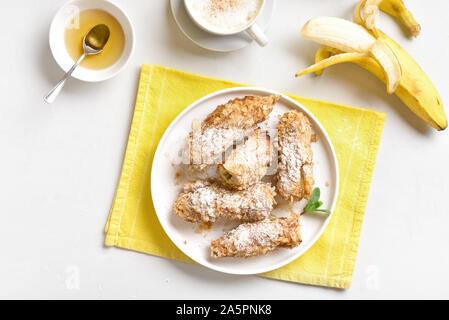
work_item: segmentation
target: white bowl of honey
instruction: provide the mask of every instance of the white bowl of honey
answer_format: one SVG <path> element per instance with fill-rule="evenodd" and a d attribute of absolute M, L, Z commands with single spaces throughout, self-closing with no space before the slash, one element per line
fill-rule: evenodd
<path fill-rule="evenodd" d="M 49 36 L 50 47 L 53 55 L 59 66 L 66 72 L 72 67 L 75 62 L 83 54 L 83 38 L 91 28 L 99 24 L 104 24 L 108 26 L 110 30 L 110 36 L 108 42 L 103 51 L 99 55 L 88 56 L 74 72 L 72 76 L 82 81 L 95 82 L 103 81 L 111 78 L 118 74 L 126 65 L 133 53 L 134 49 L 134 29 L 130 20 L 126 14 L 119 6 L 108 0 L 72 0 L 67 3 L 58 11 L 51 24 Z"/>

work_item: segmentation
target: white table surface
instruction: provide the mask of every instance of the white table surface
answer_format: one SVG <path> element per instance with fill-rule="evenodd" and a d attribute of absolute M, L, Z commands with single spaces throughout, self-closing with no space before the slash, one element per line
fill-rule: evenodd
<path fill-rule="evenodd" d="M 55 104 L 45 106 L 41 97 L 63 76 L 48 50 L 48 25 L 63 0 L 22 1 L 2 1 L 0 5 L 0 33 L 2 40 L 0 89 L 2 100 L 0 111 L 0 198 L 1 202 L 0 263 L 0 298 L 177 298 L 255 299 L 264 298 L 306 299 L 393 298 L 449 298 L 449 210 L 446 201 L 449 196 L 449 132 L 437 133 L 420 121 L 394 96 L 386 95 L 384 85 L 363 69 L 350 64 L 333 67 L 320 78 L 309 76 L 296 80 L 293 73 L 312 62 L 317 45 L 301 39 L 299 33 L 301 26 L 312 16 L 327 15 L 351 18 L 355 0 L 278 0 L 273 21 L 268 33 L 272 43 L 263 50 L 254 44 L 244 50 L 227 54 L 210 53 L 193 44 L 181 34 L 172 18 L 167 0 L 117 0 L 127 11 L 135 25 L 137 40 L 135 55 L 126 70 L 114 79 L 96 85 L 71 80 Z M 144 62 L 163 65 L 205 75 L 258 85 L 291 93 L 363 107 L 387 113 L 387 119 L 364 222 L 352 288 L 344 291 L 281 282 L 252 276 L 234 277 L 217 273 L 197 266 L 117 249 L 103 248 L 103 230 L 119 176 L 132 117 L 140 66 Z M 393 20 L 383 14 L 379 20 L 383 29 L 413 55 L 434 82 L 447 106 L 449 102 L 448 68 L 449 46 L 448 0 L 406 0 L 407 4 L 423 27 L 423 36 L 414 40 L 407 39 Z"/>

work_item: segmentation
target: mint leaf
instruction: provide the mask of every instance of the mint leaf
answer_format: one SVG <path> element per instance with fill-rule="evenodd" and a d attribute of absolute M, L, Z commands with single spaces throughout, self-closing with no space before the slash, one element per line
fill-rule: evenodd
<path fill-rule="evenodd" d="M 329 214 L 331 214 L 331 211 L 326 209 L 317 209 L 312 212 L 321 212 Z"/>
<path fill-rule="evenodd" d="M 321 212 L 329 214 L 332 213 L 328 210 L 324 209 L 318 209 L 323 205 L 323 201 L 319 201 L 321 195 L 320 188 L 315 188 L 312 193 L 312 195 L 307 205 L 306 206 L 304 213 L 319 212 Z"/>
<path fill-rule="evenodd" d="M 309 201 L 309 202 L 313 203 L 317 203 L 319 201 L 321 193 L 320 190 L 320 188 L 315 188 L 312 193 L 312 195 Z"/>

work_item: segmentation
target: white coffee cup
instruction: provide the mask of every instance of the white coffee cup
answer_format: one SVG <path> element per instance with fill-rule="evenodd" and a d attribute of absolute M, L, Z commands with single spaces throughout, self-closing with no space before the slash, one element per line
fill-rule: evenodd
<path fill-rule="evenodd" d="M 238 27 L 232 28 L 228 28 L 225 26 L 222 28 L 214 26 L 201 17 L 201 11 L 194 7 L 195 6 L 201 5 L 201 1 L 197 0 L 184 0 L 185 6 L 187 11 L 189 15 L 196 24 L 202 29 L 210 33 L 221 36 L 225 36 L 237 34 L 241 32 L 246 31 L 259 45 L 263 47 L 268 44 L 268 39 L 263 31 L 256 23 L 257 18 L 262 11 L 265 5 L 266 0 L 255 0 L 258 4 L 258 8 L 254 13 L 249 21 L 245 21 L 241 23 Z M 237 20 L 238 18 L 237 14 L 236 16 Z"/>

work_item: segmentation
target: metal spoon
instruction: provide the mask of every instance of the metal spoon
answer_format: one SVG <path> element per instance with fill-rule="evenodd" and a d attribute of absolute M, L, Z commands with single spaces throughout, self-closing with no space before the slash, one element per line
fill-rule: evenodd
<path fill-rule="evenodd" d="M 83 48 L 84 52 L 82 55 L 69 71 L 68 71 L 60 82 L 44 97 L 44 101 L 50 105 L 56 98 L 64 86 L 66 82 L 74 71 L 87 55 L 95 55 L 101 53 L 109 40 L 110 32 L 109 28 L 105 24 L 100 24 L 91 29 L 85 36 L 83 40 Z"/>

